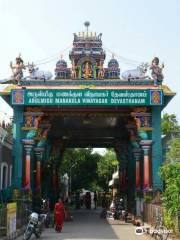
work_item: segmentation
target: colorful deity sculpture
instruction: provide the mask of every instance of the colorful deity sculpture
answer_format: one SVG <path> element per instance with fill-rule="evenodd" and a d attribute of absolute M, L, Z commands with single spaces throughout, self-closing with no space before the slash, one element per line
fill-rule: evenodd
<path fill-rule="evenodd" d="M 13 75 L 12 78 L 14 78 L 18 83 L 19 86 L 20 84 L 20 82 L 23 77 L 23 69 L 25 69 L 26 68 L 23 61 L 21 57 L 21 55 L 19 55 L 16 59 L 16 64 L 15 62 L 14 66 L 12 62 L 10 62 L 10 66 L 12 70 Z"/>
<path fill-rule="evenodd" d="M 91 68 L 92 66 L 90 62 L 86 61 L 83 66 L 83 77 L 84 79 L 88 79 L 92 77 L 92 69 Z"/>
<path fill-rule="evenodd" d="M 155 85 L 160 84 L 161 84 L 162 81 L 164 77 L 162 73 L 162 69 L 164 68 L 164 64 L 163 63 L 160 67 L 159 64 L 159 58 L 157 57 L 155 57 L 152 61 L 150 68 L 151 70 L 151 75 L 154 81 L 154 83 Z"/>
<path fill-rule="evenodd" d="M 98 72 L 98 77 L 99 79 L 103 79 L 104 77 L 105 71 L 103 67 L 103 63 L 104 62 L 100 61 L 100 64 L 98 68 L 99 69 Z"/>
<path fill-rule="evenodd" d="M 76 79 L 77 77 L 76 71 L 76 67 L 73 59 L 72 64 L 71 73 L 71 77 L 72 79 Z"/>

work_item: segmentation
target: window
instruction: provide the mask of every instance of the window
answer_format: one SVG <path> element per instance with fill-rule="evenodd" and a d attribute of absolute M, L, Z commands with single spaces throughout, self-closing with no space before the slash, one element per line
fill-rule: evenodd
<path fill-rule="evenodd" d="M 8 167 L 7 163 L 3 162 L 1 165 L 1 189 L 7 188 L 8 184 Z"/>

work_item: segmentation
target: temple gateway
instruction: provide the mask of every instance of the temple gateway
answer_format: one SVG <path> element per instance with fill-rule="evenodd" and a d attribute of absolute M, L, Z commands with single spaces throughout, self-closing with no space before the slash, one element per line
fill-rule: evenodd
<path fill-rule="evenodd" d="M 8 86 L 1 92 L 1 96 L 14 109 L 13 130 L 13 170 L 11 191 L 33 191 L 51 198 L 57 196 L 59 189 L 59 165 L 66 148 L 85 148 L 89 147 L 106 148 L 114 148 L 119 162 L 119 168 L 117 176 L 118 192 L 126 198 L 129 209 L 133 209 L 141 203 L 146 195 L 156 196 L 157 191 L 162 191 L 162 182 L 158 174 L 162 161 L 161 128 L 161 112 L 175 95 L 168 87 L 162 84 L 163 80 L 162 68 L 156 56 L 150 65 L 142 64 L 135 69 L 121 73 L 119 64 L 114 55 L 108 62 L 106 67 L 104 63 L 106 55 L 102 45 L 102 34 L 97 35 L 88 31 L 89 23 L 86 22 L 87 31 L 74 35 L 73 46 L 69 54 L 71 66 L 61 57 L 56 64 L 54 79 L 50 72 L 42 72 L 36 69 L 34 64 L 25 64 L 20 56 L 16 58 L 16 63 L 11 65 L 13 73 L 12 78 L 7 80 Z M 29 75 L 24 77 L 24 68 L 28 69 Z M 150 76 L 146 75 L 148 70 L 152 71 Z M 84 168 L 84 174 L 89 170 Z"/>

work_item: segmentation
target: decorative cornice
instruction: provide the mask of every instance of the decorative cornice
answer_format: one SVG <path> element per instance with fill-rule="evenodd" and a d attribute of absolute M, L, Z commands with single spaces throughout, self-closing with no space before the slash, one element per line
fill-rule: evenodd
<path fill-rule="evenodd" d="M 177 94 L 171 90 L 167 85 L 162 85 L 162 88 L 164 95 L 168 95 L 173 96 Z"/>
<path fill-rule="evenodd" d="M 146 147 L 150 147 L 152 145 L 153 141 L 151 140 L 141 140 L 140 143 L 140 145 Z"/>

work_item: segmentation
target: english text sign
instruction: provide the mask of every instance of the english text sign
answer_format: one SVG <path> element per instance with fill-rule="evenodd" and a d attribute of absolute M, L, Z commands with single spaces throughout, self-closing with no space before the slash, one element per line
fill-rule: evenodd
<path fill-rule="evenodd" d="M 22 90 L 16 89 L 18 90 L 12 90 L 11 97 L 11 101 L 12 105 L 24 105 L 28 106 L 37 105 L 49 105 L 72 106 L 125 106 L 136 105 L 140 106 L 147 105 L 145 106 L 152 105 L 162 105 L 163 99 L 163 92 L 160 90 L 134 90 L 129 89 L 125 90 L 110 89 L 28 89 Z"/>

